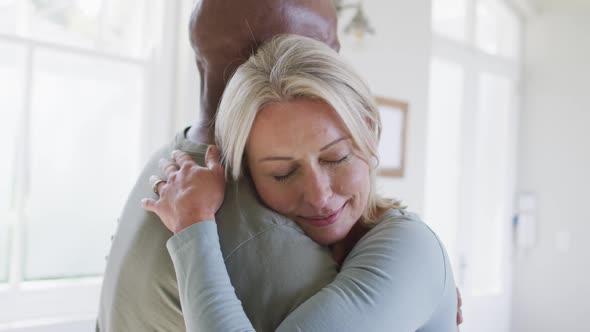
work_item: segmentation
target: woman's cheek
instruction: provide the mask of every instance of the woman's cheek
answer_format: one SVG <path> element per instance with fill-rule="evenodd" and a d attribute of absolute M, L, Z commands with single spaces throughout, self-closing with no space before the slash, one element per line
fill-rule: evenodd
<path fill-rule="evenodd" d="M 342 172 L 338 172 L 336 183 L 333 184 L 333 187 L 338 194 L 345 195 L 356 195 L 367 190 L 370 181 L 368 168 L 365 163 L 359 160 L 354 160 L 354 161 L 342 169 Z"/>
<path fill-rule="evenodd" d="M 288 214 L 292 209 L 291 207 L 295 201 L 294 197 L 290 197 L 289 192 L 285 190 L 282 190 L 273 185 L 265 185 L 257 189 L 259 194 L 268 207 L 282 214 Z"/>

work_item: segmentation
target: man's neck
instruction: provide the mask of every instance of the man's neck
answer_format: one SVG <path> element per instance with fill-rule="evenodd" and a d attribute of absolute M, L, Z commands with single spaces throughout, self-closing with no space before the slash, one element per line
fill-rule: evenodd
<path fill-rule="evenodd" d="M 190 141 L 195 143 L 210 144 L 214 144 L 214 127 L 201 124 L 198 122 L 191 127 L 186 134 L 186 138 Z"/>
<path fill-rule="evenodd" d="M 213 79 L 201 80 L 202 87 L 200 95 L 201 102 L 200 103 L 200 112 L 198 118 L 194 123 L 187 133 L 187 139 L 195 143 L 210 144 L 214 144 L 215 140 L 215 128 L 214 121 L 216 114 L 217 107 L 223 91 L 223 85 Z"/>

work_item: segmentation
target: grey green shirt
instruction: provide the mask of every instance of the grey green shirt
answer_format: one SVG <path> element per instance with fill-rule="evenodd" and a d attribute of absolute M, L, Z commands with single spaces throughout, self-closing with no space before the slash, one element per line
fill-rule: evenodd
<path fill-rule="evenodd" d="M 455 323 L 457 302 L 454 280 L 447 253 L 436 235 L 414 215 L 403 210 L 390 210 L 383 215 L 380 222 L 359 241 L 344 261 L 341 270 L 333 281 L 302 304 L 281 323 L 276 331 L 401 331 L 458 331 Z M 217 224 L 213 221 L 204 221 L 189 227 L 173 237 L 166 244 L 174 262 L 188 331 L 253 331 L 254 327 L 250 322 L 232 288 L 225 266 L 217 235 Z M 253 282 L 250 286 L 253 290 L 263 292 L 264 283 Z M 293 269 L 294 274 L 300 275 L 300 271 Z M 260 310 L 273 310 L 267 307 Z"/>
<path fill-rule="evenodd" d="M 272 331 L 300 304 L 335 278 L 337 269 L 328 249 L 321 247 L 308 238 L 292 221 L 264 207 L 257 198 L 254 188 L 246 179 L 238 183 L 228 181 L 224 202 L 216 217 L 222 259 L 247 317 L 258 331 Z M 139 201 L 145 197 L 155 197 L 148 183 L 149 175 L 163 176 L 158 167 L 159 158 L 169 158 L 171 150 L 178 149 L 190 153 L 197 162 L 202 163 L 207 146 L 186 140 L 184 131 L 177 135 L 172 144 L 157 151 L 144 168 L 129 196 L 121 216 L 108 258 L 101 292 L 97 330 L 118 332 L 151 331 L 185 331 L 185 325 L 176 276 L 171 258 L 166 248 L 166 242 L 172 235 L 154 213 L 144 212 Z"/>

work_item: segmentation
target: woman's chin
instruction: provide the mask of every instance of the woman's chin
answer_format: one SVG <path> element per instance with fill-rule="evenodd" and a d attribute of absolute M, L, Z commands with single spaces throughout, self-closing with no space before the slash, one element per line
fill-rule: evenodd
<path fill-rule="evenodd" d="M 323 246 L 328 246 L 336 243 L 344 239 L 348 232 L 340 228 L 329 229 L 328 227 L 324 229 L 304 229 L 304 232 L 315 242 Z"/>

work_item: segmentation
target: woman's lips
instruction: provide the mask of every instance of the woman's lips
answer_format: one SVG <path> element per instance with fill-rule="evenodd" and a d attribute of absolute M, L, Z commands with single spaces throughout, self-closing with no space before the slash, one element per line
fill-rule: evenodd
<path fill-rule="evenodd" d="M 328 226 L 335 223 L 343 210 L 347 203 L 345 203 L 340 209 L 333 213 L 325 217 L 300 217 L 303 221 L 316 227 L 323 227 Z"/>

